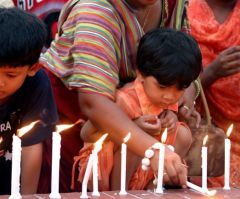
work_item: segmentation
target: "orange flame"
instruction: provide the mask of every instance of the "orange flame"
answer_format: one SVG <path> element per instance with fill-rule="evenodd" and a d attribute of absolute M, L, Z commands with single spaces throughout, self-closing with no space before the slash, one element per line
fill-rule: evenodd
<path fill-rule="evenodd" d="M 0 137 L 0 145 L 2 143 L 3 139 L 4 138 Z"/>
<path fill-rule="evenodd" d="M 203 140 L 203 146 L 205 146 L 208 139 L 208 135 L 206 135 Z"/>
<path fill-rule="evenodd" d="M 21 137 L 33 128 L 36 123 L 40 122 L 40 120 L 36 120 L 38 121 L 35 121 L 26 126 L 23 127 L 17 130 L 17 134 L 20 138 Z"/>
<path fill-rule="evenodd" d="M 65 124 L 67 125 L 64 124 L 60 125 L 56 125 L 56 131 L 55 132 L 59 133 L 67 129 L 72 127 L 77 124 L 82 122 L 84 121 L 80 119 L 78 120 L 73 124 Z"/>
<path fill-rule="evenodd" d="M 66 125 L 62 124 L 64 125 L 56 125 L 56 131 L 54 132 L 60 133 L 60 132 L 65 130 L 74 126 L 75 124 Z"/>
<path fill-rule="evenodd" d="M 123 142 L 125 143 L 130 139 L 131 135 L 131 133 L 129 133 L 124 137 Z"/>
<path fill-rule="evenodd" d="M 167 138 L 167 129 L 166 127 L 161 137 L 161 142 L 164 143 L 166 142 Z"/>
<path fill-rule="evenodd" d="M 226 134 L 228 138 L 230 136 L 233 129 L 233 124 L 231 124 L 228 129 Z"/>
<path fill-rule="evenodd" d="M 101 150 L 102 146 L 102 145 L 104 141 L 108 135 L 107 133 L 102 136 L 101 137 L 99 140 L 94 143 L 94 149 L 97 153 L 98 152 Z"/>

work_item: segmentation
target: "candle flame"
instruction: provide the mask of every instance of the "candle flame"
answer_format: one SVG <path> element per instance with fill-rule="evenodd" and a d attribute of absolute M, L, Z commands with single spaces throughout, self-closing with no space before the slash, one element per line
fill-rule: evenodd
<path fill-rule="evenodd" d="M 65 130 L 74 126 L 76 124 L 70 124 L 66 125 L 65 123 L 65 125 L 63 124 L 61 125 L 56 125 L 56 132 L 59 133 Z"/>
<path fill-rule="evenodd" d="M 167 138 L 167 129 L 166 127 L 161 137 L 161 142 L 164 143 L 166 142 Z"/>
<path fill-rule="evenodd" d="M 230 136 L 233 129 L 233 124 L 231 124 L 228 129 L 226 134 L 228 138 Z"/>
<path fill-rule="evenodd" d="M 203 146 L 205 146 L 208 139 L 208 135 L 206 135 L 203 140 Z"/>
<path fill-rule="evenodd" d="M 80 119 L 78 120 L 73 124 L 68 124 L 56 125 L 56 132 L 59 133 L 67 129 L 72 127 L 77 124 L 80 123 L 84 122 L 84 120 Z"/>
<path fill-rule="evenodd" d="M 0 145 L 2 143 L 3 139 L 4 138 L 0 137 Z"/>
<path fill-rule="evenodd" d="M 131 135 L 131 133 L 128 133 L 127 136 L 124 137 L 123 142 L 125 143 L 130 139 Z"/>
<path fill-rule="evenodd" d="M 213 196 L 216 194 L 216 190 L 210 190 L 212 191 L 207 190 L 206 192 L 208 196 L 212 197 Z"/>
<path fill-rule="evenodd" d="M 20 138 L 21 137 L 33 128 L 36 123 L 40 122 L 40 120 L 36 120 L 38 121 L 35 121 L 26 126 L 23 127 L 17 130 L 17 134 Z"/>
<path fill-rule="evenodd" d="M 101 137 L 99 140 L 94 143 L 94 149 L 97 153 L 98 152 L 101 150 L 102 146 L 102 145 L 104 141 L 108 135 L 107 133 L 102 136 Z"/>

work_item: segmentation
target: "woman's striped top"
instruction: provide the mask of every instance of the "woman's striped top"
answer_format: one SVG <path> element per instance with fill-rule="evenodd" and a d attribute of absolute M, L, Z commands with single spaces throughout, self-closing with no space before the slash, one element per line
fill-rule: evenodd
<path fill-rule="evenodd" d="M 72 89 L 76 89 L 81 92 L 90 93 L 96 93 L 104 95 L 114 100 L 116 87 L 121 82 L 125 82 L 135 78 L 136 60 L 136 54 L 139 41 L 143 34 L 143 31 L 134 13 L 134 10 L 123 0 L 70 0 L 64 7 L 59 20 L 59 36 L 52 42 L 51 46 L 48 50 L 41 58 L 41 63 L 56 75 L 61 78 L 65 85 Z M 171 27 L 181 30 L 187 30 L 187 25 L 186 21 L 185 8 L 186 0 L 163 0 L 162 5 L 162 18 L 160 26 Z"/>

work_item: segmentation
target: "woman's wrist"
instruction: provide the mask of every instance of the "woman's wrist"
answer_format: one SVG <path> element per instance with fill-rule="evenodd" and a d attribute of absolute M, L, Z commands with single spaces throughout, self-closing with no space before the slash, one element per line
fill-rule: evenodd
<path fill-rule="evenodd" d="M 217 71 L 215 70 L 216 66 L 215 67 L 216 63 L 213 63 L 209 65 L 205 68 L 204 69 L 201 75 L 201 81 L 203 88 L 207 88 L 213 84 L 217 79 L 218 78 L 216 74 L 217 74 Z"/>

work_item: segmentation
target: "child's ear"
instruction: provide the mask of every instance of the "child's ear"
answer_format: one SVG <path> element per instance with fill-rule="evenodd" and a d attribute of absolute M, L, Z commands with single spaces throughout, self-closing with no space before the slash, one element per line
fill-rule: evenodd
<path fill-rule="evenodd" d="M 37 63 L 36 63 L 29 68 L 28 72 L 28 76 L 34 76 L 38 71 L 41 67 L 41 63 L 40 65 L 38 61 Z"/>

